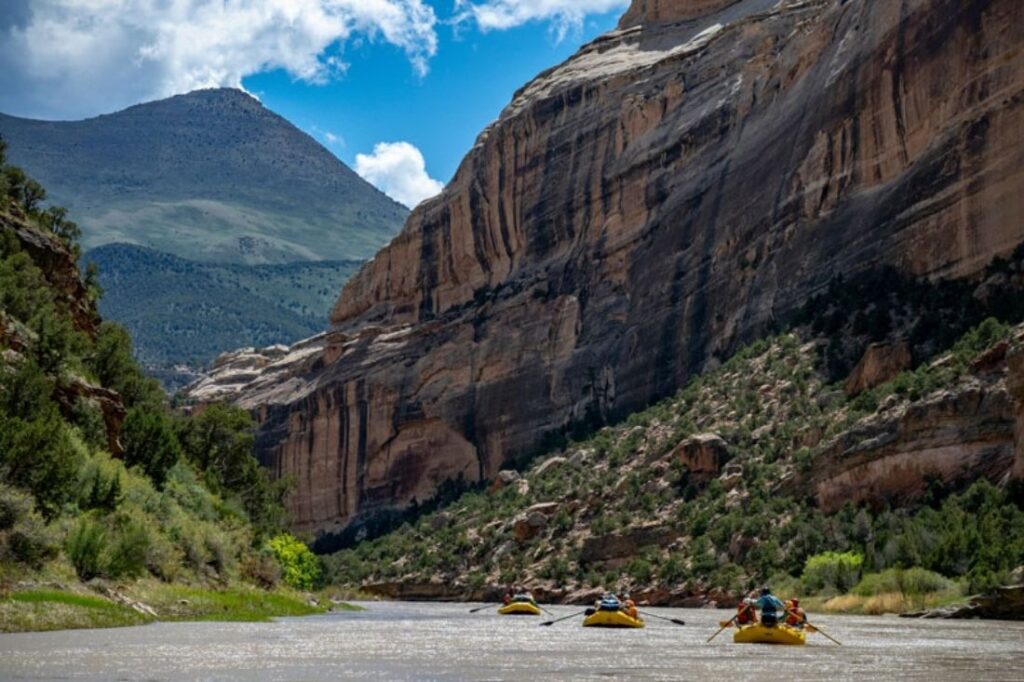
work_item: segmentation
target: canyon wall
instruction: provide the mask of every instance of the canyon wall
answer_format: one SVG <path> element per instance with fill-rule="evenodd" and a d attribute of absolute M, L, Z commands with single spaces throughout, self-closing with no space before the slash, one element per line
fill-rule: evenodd
<path fill-rule="evenodd" d="M 416 209 L 400 234 L 348 284 L 334 308 L 328 334 L 279 359 L 229 394 L 260 419 L 258 447 L 263 463 L 296 481 L 290 508 L 300 530 L 340 531 L 376 512 L 425 501 L 447 480 L 492 478 L 505 462 L 529 456 L 558 436 L 621 416 L 673 391 L 690 377 L 780 321 L 836 275 L 886 264 L 926 277 L 968 277 L 1024 240 L 1024 5 L 1017 0 L 737 0 L 636 0 L 617 31 L 601 37 L 521 89 L 496 122 L 483 132 L 443 194 Z"/>

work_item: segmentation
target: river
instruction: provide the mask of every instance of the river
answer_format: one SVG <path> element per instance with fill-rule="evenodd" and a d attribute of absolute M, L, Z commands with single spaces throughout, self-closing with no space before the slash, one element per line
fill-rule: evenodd
<path fill-rule="evenodd" d="M 891 617 L 811 617 L 844 645 L 836 646 L 819 635 L 811 635 L 807 647 L 777 647 L 733 644 L 728 630 L 709 645 L 704 641 L 717 630 L 717 620 L 732 616 L 726 611 L 650 609 L 649 613 L 686 619 L 685 627 L 649 618 L 644 630 L 584 629 L 576 618 L 548 627 L 539 627 L 540 617 L 497 617 L 490 609 L 473 615 L 465 604 L 371 603 L 366 611 L 282 620 L 270 623 L 164 623 L 131 628 L 0 635 L 0 680 L 265 680 L 269 681 L 354 680 L 606 680 L 618 677 L 649 680 L 712 680 L 768 678 L 774 680 L 906 680 L 991 682 L 1024 679 L 1024 623 L 908 620 Z M 561 606 L 552 611 L 565 616 L 579 609 Z"/>

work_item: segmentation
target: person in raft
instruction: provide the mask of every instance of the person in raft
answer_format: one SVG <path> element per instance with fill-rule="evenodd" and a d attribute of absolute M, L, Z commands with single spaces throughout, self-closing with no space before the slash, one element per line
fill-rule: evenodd
<path fill-rule="evenodd" d="M 798 599 L 794 598 L 787 603 L 786 614 L 787 612 L 786 624 L 799 629 L 803 629 L 807 616 L 805 610 L 800 607 Z"/>
<path fill-rule="evenodd" d="M 758 620 L 755 604 L 755 600 L 751 597 L 747 597 L 738 605 L 737 609 L 736 624 L 740 626 L 755 624 Z"/>
<path fill-rule="evenodd" d="M 616 595 L 612 593 L 606 593 L 602 598 L 595 603 L 595 609 L 603 611 L 619 611 L 622 607 L 622 603 Z"/>
<path fill-rule="evenodd" d="M 533 594 L 528 590 L 523 590 L 517 590 L 511 601 L 518 603 L 529 603 L 533 605 L 537 603 Z"/>
<path fill-rule="evenodd" d="M 639 614 L 635 603 L 628 593 L 623 595 L 621 609 L 625 614 L 634 619 L 638 619 Z"/>
<path fill-rule="evenodd" d="M 761 591 L 761 595 L 757 602 L 757 606 L 760 610 L 761 614 L 761 623 L 766 626 L 770 627 L 778 624 L 780 612 L 784 612 L 786 608 L 784 604 L 773 594 L 767 585 Z"/>

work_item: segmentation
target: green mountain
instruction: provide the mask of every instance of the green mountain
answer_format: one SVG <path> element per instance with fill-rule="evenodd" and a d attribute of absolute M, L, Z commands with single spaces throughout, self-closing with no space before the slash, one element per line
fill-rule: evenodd
<path fill-rule="evenodd" d="M 227 349 L 293 342 L 323 329 L 333 299 L 361 260 L 368 258 L 396 234 L 408 211 L 371 186 L 311 138 L 240 90 L 222 89 L 198 91 L 83 121 L 57 122 L 26 120 L 0 114 L 0 134 L 8 144 L 8 156 L 47 186 L 48 199 L 69 208 L 81 228 L 86 261 L 99 265 L 99 283 L 107 295 L 100 306 L 104 315 L 125 325 L 135 338 L 138 357 L 148 371 L 173 389 L 192 377 L 191 372 Z"/>
<path fill-rule="evenodd" d="M 216 264 L 195 262 L 143 247 L 126 244 L 111 244 L 89 251 L 84 260 L 97 264 L 105 294 L 99 305 L 100 312 L 124 324 L 135 341 L 139 360 L 151 374 L 160 378 L 171 389 L 192 378 L 189 370 L 179 366 L 202 367 L 221 352 L 243 346 L 262 346 L 291 342 L 314 334 L 326 328 L 328 311 L 345 281 L 362 263 L 358 261 L 324 261 L 266 265 Z"/>
<path fill-rule="evenodd" d="M 367 259 L 398 231 L 408 211 L 371 186 L 310 137 L 242 91 L 228 89 L 205 90 L 130 107 L 124 111 L 76 122 L 36 121 L 0 115 L 0 133 L 8 144 L 8 157 L 47 187 L 51 199 L 68 208 L 83 230 L 82 246 L 87 250 L 109 243 L 135 243 L 196 261 L 258 264 L 301 261 Z"/>

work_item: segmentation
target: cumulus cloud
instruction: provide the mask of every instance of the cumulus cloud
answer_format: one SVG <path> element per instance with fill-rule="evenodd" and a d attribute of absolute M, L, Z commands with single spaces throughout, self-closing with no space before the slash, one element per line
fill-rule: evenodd
<path fill-rule="evenodd" d="M 459 21 L 474 21 L 482 31 L 509 29 L 532 21 L 543 20 L 552 22 L 561 39 L 570 28 L 579 27 L 588 15 L 605 13 L 615 10 L 623 10 L 629 6 L 631 0 L 457 0 L 456 5 L 460 11 L 458 17 Z"/>
<path fill-rule="evenodd" d="M 412 209 L 424 200 L 439 194 L 444 187 L 443 183 L 431 178 L 426 170 L 425 160 L 420 150 L 409 142 L 377 143 L 372 154 L 356 154 L 355 170 L 358 174 L 393 199 Z"/>
<path fill-rule="evenodd" d="M 244 76 L 281 68 L 298 80 L 322 84 L 347 68 L 339 55 L 345 43 L 353 39 L 382 40 L 405 51 L 415 71 L 424 75 L 437 48 L 436 14 L 424 0 L 159 0 L 4 0 L 14 2 L 15 15 L 0 23 L 0 110 L 30 116 L 71 118 L 114 110 L 143 100 L 159 98 L 206 87 L 240 87 Z"/>

